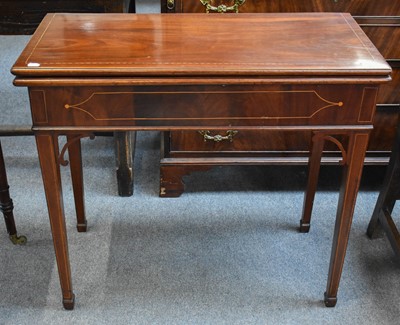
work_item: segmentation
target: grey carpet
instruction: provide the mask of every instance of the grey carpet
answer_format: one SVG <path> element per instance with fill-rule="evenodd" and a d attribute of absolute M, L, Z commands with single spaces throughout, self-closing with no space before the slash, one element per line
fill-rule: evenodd
<path fill-rule="evenodd" d="M 65 203 L 73 281 L 76 297 L 75 311 L 63 311 L 60 290 L 37 155 L 33 137 L 1 138 L 7 166 L 18 231 L 29 238 L 26 246 L 13 246 L 7 238 L 4 225 L 0 222 L 0 324 L 274 324 L 398 324 L 400 312 L 398 293 L 400 288 L 399 266 L 385 236 L 372 241 L 366 237 L 365 232 L 383 175 L 383 168 L 366 168 L 361 191 L 359 195 L 336 307 L 328 309 L 323 304 L 336 208 L 340 174 L 336 168 L 324 167 L 316 200 L 310 234 L 301 234 L 297 231 L 306 180 L 306 167 L 223 167 L 186 177 L 186 192 L 178 199 L 158 198 L 160 135 L 156 132 L 139 132 L 135 160 L 135 192 L 133 197 L 123 198 L 117 196 L 112 137 L 99 137 L 94 140 L 83 140 L 83 152 L 87 214 L 89 229 L 87 233 L 76 233 L 69 168 L 62 168 Z M 1 124 L 30 123 L 27 90 L 13 87 L 9 69 L 28 40 L 28 36 L 0 36 L 0 112 Z"/>

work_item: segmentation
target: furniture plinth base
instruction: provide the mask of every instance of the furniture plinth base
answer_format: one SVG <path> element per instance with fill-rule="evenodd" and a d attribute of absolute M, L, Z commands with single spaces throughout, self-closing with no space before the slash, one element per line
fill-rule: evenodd
<path fill-rule="evenodd" d="M 182 180 L 183 176 L 188 175 L 194 171 L 204 171 L 208 170 L 213 166 L 199 166 L 197 165 L 193 166 L 160 166 L 160 188 L 159 197 L 167 197 L 171 198 L 175 197 L 179 197 L 183 194 L 185 187 L 183 179 Z"/>
<path fill-rule="evenodd" d="M 309 161 L 309 152 L 303 156 L 298 155 L 272 156 L 261 155 L 244 157 L 236 155 L 226 156 L 228 155 L 220 156 L 216 155 L 204 157 L 198 155 L 190 156 L 183 154 L 176 155 L 165 150 L 164 149 L 163 156 L 160 161 L 160 183 L 159 196 L 167 198 L 175 197 L 179 197 L 184 193 L 185 187 L 182 177 L 187 176 L 194 172 L 206 171 L 218 166 L 233 166 L 238 165 L 242 166 L 265 165 L 292 165 L 294 166 L 307 165 Z M 371 153 L 370 155 L 365 157 L 364 166 L 377 165 L 383 166 L 388 164 L 390 152 L 383 152 L 379 157 Z M 322 156 L 321 161 L 321 165 L 339 165 L 342 157 L 337 154 L 333 156 Z"/>

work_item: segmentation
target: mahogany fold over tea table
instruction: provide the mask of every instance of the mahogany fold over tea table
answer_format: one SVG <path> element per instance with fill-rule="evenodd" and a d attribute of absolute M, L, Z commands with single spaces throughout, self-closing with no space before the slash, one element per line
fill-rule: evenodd
<path fill-rule="evenodd" d="M 69 150 L 70 163 L 74 165 L 73 181 L 78 219 L 82 230 L 86 229 L 84 209 L 82 173 L 79 140 L 96 132 L 147 130 L 230 129 L 307 130 L 313 134 L 311 156 L 309 162 L 309 178 L 300 225 L 301 232 L 309 231 L 312 207 L 318 178 L 321 154 L 326 140 L 335 143 L 341 151 L 344 172 L 337 213 L 325 299 L 326 306 L 335 306 L 364 158 L 375 110 L 375 103 L 379 84 L 389 81 L 391 69 L 349 14 L 333 13 L 304 13 L 302 14 L 181 15 L 77 14 L 49 14 L 45 18 L 13 67 L 11 72 L 16 75 L 15 86 L 28 86 L 35 135 L 43 178 L 60 280 L 64 307 L 72 310 L 74 302 L 60 179 L 60 164 L 65 164 L 64 153 Z M 59 151 L 58 140 L 59 135 L 66 135 L 68 140 L 65 146 Z"/>

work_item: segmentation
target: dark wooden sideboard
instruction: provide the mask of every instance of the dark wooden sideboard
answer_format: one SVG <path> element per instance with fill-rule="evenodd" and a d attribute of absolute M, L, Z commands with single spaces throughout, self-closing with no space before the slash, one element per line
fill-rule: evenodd
<path fill-rule="evenodd" d="M 109 13 L 128 12 L 129 6 L 129 0 L 45 0 L 0 0 L 0 34 L 32 34 L 47 13 L 56 12 L 63 12 L 80 13 L 84 12 L 103 13 Z"/>
<path fill-rule="evenodd" d="M 367 164 L 383 164 L 387 163 L 395 133 L 399 113 L 400 95 L 399 89 L 400 79 L 399 67 L 400 63 L 400 16 L 400 1 L 386 0 L 355 0 L 349 1 L 337 0 L 268 0 L 161 0 L 161 11 L 165 13 L 186 13 L 190 12 L 216 14 L 220 13 L 279 12 L 350 12 L 393 69 L 392 82 L 382 86 L 379 92 L 377 110 L 365 162 Z M 182 177 L 194 171 L 205 170 L 217 165 L 246 164 L 250 165 L 263 164 L 305 164 L 308 158 L 311 133 L 307 131 L 290 132 L 250 131 L 233 130 L 227 133 L 215 130 L 202 130 L 197 131 L 176 131 L 163 133 L 162 157 L 160 167 L 160 197 L 176 197 L 181 195 L 184 190 Z M 324 151 L 323 164 L 336 164 L 339 160 L 338 148 L 333 144 L 327 144 Z M 269 139 L 266 144 L 265 139 Z"/>

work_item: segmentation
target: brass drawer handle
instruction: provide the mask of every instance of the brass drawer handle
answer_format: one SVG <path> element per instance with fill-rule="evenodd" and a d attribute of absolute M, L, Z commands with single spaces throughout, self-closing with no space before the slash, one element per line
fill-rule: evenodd
<path fill-rule="evenodd" d="M 167 0 L 167 9 L 169 10 L 173 10 L 175 6 L 174 0 Z"/>
<path fill-rule="evenodd" d="M 199 131 L 198 131 L 203 137 L 205 143 L 207 140 L 211 140 L 215 142 L 220 142 L 224 140 L 228 140 L 231 142 L 233 141 L 233 137 L 239 132 L 235 130 L 230 130 L 226 131 L 226 135 L 224 136 L 219 134 L 215 135 L 214 136 L 210 135 L 210 131 L 206 130 L 201 130 Z"/>
<path fill-rule="evenodd" d="M 235 1 L 234 5 L 230 6 L 224 5 L 222 4 L 218 6 L 213 6 L 210 4 L 211 0 L 200 0 L 200 2 L 206 7 L 206 11 L 208 14 L 211 10 L 212 11 L 220 13 L 225 13 L 231 11 L 235 11 L 233 12 L 238 13 L 239 11 L 239 6 L 243 5 L 244 4 L 246 0 L 235 0 Z"/>

